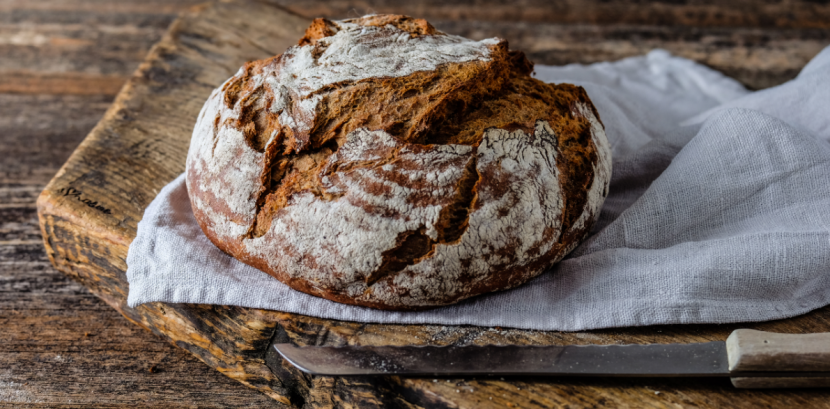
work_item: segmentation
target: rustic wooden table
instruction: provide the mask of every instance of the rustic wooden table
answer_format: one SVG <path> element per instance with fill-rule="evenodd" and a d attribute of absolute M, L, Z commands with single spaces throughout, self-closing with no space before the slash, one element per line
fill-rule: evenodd
<path fill-rule="evenodd" d="M 118 90 L 178 13 L 201 3 L 193 0 L 106 1 L 96 0 L 4 0 L 0 4 L 0 407 L 243 407 L 279 406 L 276 401 L 211 369 L 195 357 L 123 319 L 121 315 L 78 284 L 52 268 L 44 251 L 35 208 L 36 196 L 107 109 Z M 339 1 L 277 1 L 273 2 L 304 17 L 350 17 L 372 12 L 395 12 L 428 18 L 442 30 L 477 38 L 498 36 L 509 39 L 513 48 L 525 50 L 537 63 L 555 64 L 611 60 L 641 54 L 657 46 L 712 66 L 756 89 L 772 86 L 794 77 L 805 63 L 830 42 L 830 6 L 827 2 L 787 0 L 763 2 L 737 1 L 726 4 L 695 0 L 647 3 L 633 0 L 556 1 L 526 0 L 509 3 L 492 0 L 409 1 L 402 5 L 389 0 Z M 570 389 L 537 382 L 527 382 L 534 395 L 513 391 L 513 401 L 520 406 L 543 407 L 555 404 L 637 406 L 637 401 L 600 401 L 562 395 Z M 705 401 L 705 390 L 725 387 L 719 384 L 656 381 L 646 385 L 666 397 L 651 406 L 714 406 L 725 401 Z M 791 393 L 753 395 L 755 406 L 829 405 L 826 393 L 797 390 Z M 830 313 L 825 310 L 770 327 L 828 330 Z M 469 327 L 440 336 L 460 342 L 499 335 Z M 647 332 L 695 334 L 695 326 L 642 329 Z M 481 382 L 450 384 L 450 389 L 504 388 Z M 313 396 L 305 404 L 316 407 L 350 403 Z M 618 388 L 625 385 L 596 382 L 591 388 Z M 544 403 L 527 397 L 544 395 L 546 390 L 551 394 Z M 475 402 L 458 398 L 459 406 L 475 406 Z M 613 337 L 612 330 L 594 336 Z M 346 396 L 356 396 L 354 384 Z M 337 393 L 337 384 L 325 389 Z"/>

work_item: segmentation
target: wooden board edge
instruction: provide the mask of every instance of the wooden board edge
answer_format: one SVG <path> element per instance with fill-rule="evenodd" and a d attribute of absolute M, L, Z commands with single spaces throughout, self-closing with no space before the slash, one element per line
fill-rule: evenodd
<path fill-rule="evenodd" d="M 132 308 L 127 305 L 125 264 L 111 263 L 113 259 L 122 260 L 127 254 L 113 254 L 112 248 L 116 248 L 103 237 L 87 235 L 69 220 L 50 214 L 42 214 L 39 219 L 47 254 L 55 268 L 80 283 L 131 322 L 165 339 L 172 344 L 193 354 L 205 363 L 223 374 L 265 394 L 284 405 L 291 405 L 292 392 L 283 386 L 283 382 L 270 371 L 265 362 L 266 349 L 276 331 L 277 323 L 268 312 L 235 307 L 187 304 L 159 303 L 148 303 Z M 245 319 L 239 320 L 254 328 L 241 329 L 234 334 L 237 338 L 219 341 L 223 334 L 217 334 L 217 324 L 227 324 L 223 317 L 242 315 Z M 247 335 L 255 339 L 243 339 Z"/>
<path fill-rule="evenodd" d="M 195 18 L 212 8 L 215 4 L 202 4 L 191 8 L 173 22 L 164 37 L 150 49 L 148 55 L 124 85 L 102 118 L 86 137 L 37 198 L 36 205 L 40 228 L 47 257 L 55 268 L 81 284 L 129 320 L 192 354 L 221 373 L 265 394 L 280 403 L 291 406 L 291 394 L 265 364 L 267 347 L 278 325 L 271 311 L 234 307 L 186 304 L 150 303 L 131 308 L 127 304 L 126 257 L 130 242 L 135 236 L 135 231 L 117 220 L 100 216 L 112 213 L 95 201 L 88 200 L 71 187 L 71 182 L 63 179 L 66 169 L 82 159 L 81 155 L 99 136 L 104 134 L 106 126 L 117 119 L 126 103 L 135 93 L 147 70 L 151 68 L 150 61 L 167 47 L 174 45 L 173 34 L 185 18 Z M 248 326 L 231 335 L 236 339 L 217 340 L 223 335 L 211 334 L 211 325 L 231 315 L 244 317 L 240 321 Z M 226 351 L 216 344 L 225 341 Z M 247 334 L 253 339 L 237 339 Z M 97 213 L 98 217 L 86 217 L 92 212 Z"/>

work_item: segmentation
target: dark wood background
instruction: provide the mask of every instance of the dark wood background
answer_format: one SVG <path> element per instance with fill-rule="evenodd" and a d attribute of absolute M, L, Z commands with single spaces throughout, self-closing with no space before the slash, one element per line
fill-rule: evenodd
<path fill-rule="evenodd" d="M 178 12 L 198 5 L 199 1 L 0 0 L 0 407 L 76 407 L 145 406 L 168 407 L 268 407 L 276 402 L 216 372 L 192 356 L 132 324 L 78 284 L 52 268 L 43 250 L 35 206 L 37 195 L 103 114 L 119 89 L 150 48 L 161 37 Z M 348 1 L 282 1 L 275 2 L 301 16 L 351 17 L 373 12 L 397 12 L 427 18 L 444 31 L 480 38 L 498 35 L 509 40 L 513 48 L 525 50 L 537 63 L 554 64 L 615 60 L 660 47 L 719 69 L 753 89 L 769 87 L 793 78 L 804 64 L 830 42 L 830 3 L 821 1 L 672 1 L 648 2 L 633 0 L 547 1 L 442 0 L 394 2 L 390 0 Z"/>

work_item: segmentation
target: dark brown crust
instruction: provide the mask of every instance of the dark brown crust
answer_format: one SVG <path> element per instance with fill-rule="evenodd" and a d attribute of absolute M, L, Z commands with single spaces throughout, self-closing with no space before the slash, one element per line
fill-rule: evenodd
<path fill-rule="evenodd" d="M 403 15 L 372 15 L 346 21 L 356 23 L 363 26 L 380 26 L 391 25 L 408 33 L 413 37 L 428 35 L 441 35 L 442 33 L 434 28 L 430 23 L 423 19 L 417 19 Z"/>
<path fill-rule="evenodd" d="M 322 18 L 317 18 L 312 21 L 304 36 L 298 43 L 299 46 L 311 45 L 315 44 L 318 39 L 334 35 L 336 32 L 336 26 L 330 20 Z"/>
<path fill-rule="evenodd" d="M 466 287 L 465 296 L 506 289 L 521 284 L 548 267 L 590 231 L 592 219 L 579 229 L 570 229 L 584 209 L 598 159 L 588 120 L 576 112 L 577 103 L 586 105 L 599 117 L 583 88 L 567 84 L 548 84 L 529 77 L 534 65 L 521 52 L 509 51 L 505 40 L 491 47 L 490 60 L 445 64 L 430 72 L 418 72 L 402 77 L 373 78 L 334 86 L 319 92 L 323 99 L 307 134 L 297 134 L 279 123 L 278 116 L 270 111 L 272 91 L 264 88 L 254 89 L 250 79 L 267 67 L 280 65 L 283 56 L 247 63 L 242 73 L 223 88 L 225 102 L 228 107 L 239 106 L 241 114 L 233 126 L 241 131 L 251 149 L 265 153 L 256 217 L 247 238 L 262 237 L 293 195 L 303 192 L 313 193 L 319 200 L 337 200 L 340 196 L 328 192 L 319 177 L 346 168 L 352 169 L 389 163 L 399 163 L 396 150 L 383 152 L 381 161 L 334 163 L 328 159 L 342 146 L 347 135 L 357 129 L 383 130 L 409 146 L 429 146 L 446 144 L 479 146 L 486 129 L 522 130 L 531 136 L 538 121 L 546 121 L 554 131 L 558 155 L 557 162 L 564 205 L 560 237 L 548 237 L 555 245 L 535 261 L 520 268 L 506 269 L 485 280 L 461 277 L 460 284 Z M 383 253 L 382 265 L 364 279 L 370 285 L 419 261 L 432 256 L 436 244 L 457 242 L 467 227 L 467 216 L 476 209 L 477 190 L 481 180 L 486 180 L 490 189 L 496 194 L 509 188 L 509 181 L 498 182 L 496 175 L 478 174 L 473 155 L 451 201 L 443 208 L 438 225 L 439 239 L 432 240 L 421 230 L 400 233 L 396 246 Z M 320 288 L 314 283 L 271 268 L 268 261 L 248 254 L 241 237 L 235 240 L 220 239 L 199 210 L 194 209 L 198 221 L 207 235 L 219 248 L 246 263 L 267 272 L 295 289 L 338 302 L 384 309 L 418 310 L 459 301 L 457 297 L 432 300 L 425 306 L 393 305 L 352 297 L 331 288 Z M 379 15 L 349 21 L 367 26 L 393 25 L 413 36 L 443 35 L 425 21 L 404 16 Z M 337 33 L 337 23 L 324 19 L 315 19 L 299 44 L 317 46 L 317 40 Z M 266 141 L 275 131 L 279 139 L 266 148 Z M 305 263 L 314 263 L 313 258 L 297 255 Z M 398 292 L 406 293 L 409 289 L 399 287 Z M 213 210 L 229 214 L 222 207 Z M 402 179 L 398 184 L 412 183 Z M 207 192 L 190 192 L 199 195 Z"/>
<path fill-rule="evenodd" d="M 356 19 L 346 20 L 346 21 L 364 26 L 380 26 L 391 25 L 404 31 L 409 33 L 412 37 L 427 35 L 443 35 L 424 19 L 416 19 L 408 16 L 400 15 L 372 15 Z M 318 18 L 313 20 L 303 37 L 297 44 L 301 46 L 310 45 L 314 45 L 316 41 L 322 38 L 334 35 L 338 30 L 336 23 L 324 18 Z"/>

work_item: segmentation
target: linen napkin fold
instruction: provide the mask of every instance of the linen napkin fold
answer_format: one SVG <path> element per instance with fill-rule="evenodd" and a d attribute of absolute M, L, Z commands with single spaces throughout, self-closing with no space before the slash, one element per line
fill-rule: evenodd
<path fill-rule="evenodd" d="M 660 50 L 612 63 L 558 67 L 536 66 L 536 77 L 547 82 L 569 82 L 584 86 L 600 114 L 613 149 L 614 165 L 610 191 L 593 234 L 567 258 L 547 272 L 519 288 L 479 296 L 451 306 L 420 312 L 391 312 L 340 304 L 289 289 L 277 280 L 222 253 L 203 235 L 192 214 L 183 175 L 167 185 L 146 210 L 128 254 L 129 306 L 152 302 L 223 304 L 270 309 L 341 320 L 386 323 L 500 326 L 544 330 L 572 330 L 658 324 L 760 321 L 794 316 L 830 304 L 830 47 L 818 55 L 797 78 L 781 86 L 750 93 L 737 82 L 703 66 Z"/>

